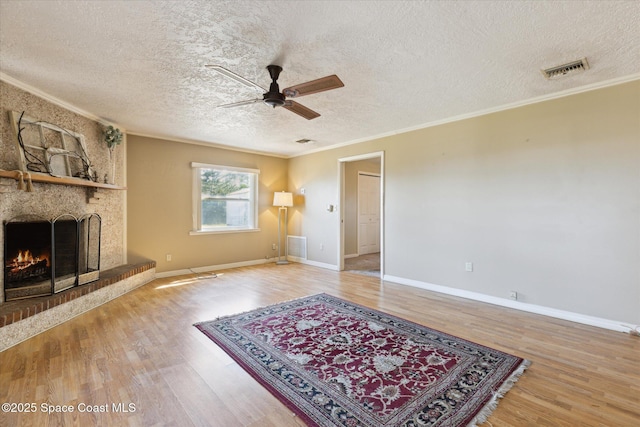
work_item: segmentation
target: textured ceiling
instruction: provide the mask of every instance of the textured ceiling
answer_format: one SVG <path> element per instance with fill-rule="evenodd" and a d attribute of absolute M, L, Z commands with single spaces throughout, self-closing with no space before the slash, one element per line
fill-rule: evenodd
<path fill-rule="evenodd" d="M 123 128 L 132 133 L 222 145 L 288 156 L 490 110 L 611 80 L 640 77 L 640 1 L 344 1 L 0 1 L 0 6 L 0 71 L 8 81 L 14 79 Z M 215 106 L 262 96 L 254 90 L 205 68 L 205 64 L 219 64 L 267 88 L 269 79 L 265 66 L 273 62 L 284 68 L 279 80 L 281 88 L 337 73 L 346 87 L 295 99 L 322 115 L 310 122 L 282 108 L 273 109 L 261 103 L 228 109 Z M 548 82 L 539 69 L 586 57 L 592 69 L 583 73 Z M 305 138 L 315 141 L 303 146 L 294 141 Z"/>

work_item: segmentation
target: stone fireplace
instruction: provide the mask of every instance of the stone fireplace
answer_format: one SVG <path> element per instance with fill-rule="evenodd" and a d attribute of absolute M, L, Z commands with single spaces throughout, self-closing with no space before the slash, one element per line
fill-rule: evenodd
<path fill-rule="evenodd" d="M 18 217 L 5 222 L 4 227 L 4 283 L 5 301 L 7 301 L 51 295 L 98 279 L 100 266 L 100 241 L 101 217 L 95 213 L 78 218 L 68 213 L 50 220 L 46 220 L 29 216 Z"/>
<path fill-rule="evenodd" d="M 126 221 L 126 201 L 125 170 L 126 134 L 122 144 L 110 152 L 104 141 L 103 130 L 105 125 L 92 116 L 58 102 L 53 98 L 32 93 L 18 81 L 7 81 L 5 75 L 0 82 L 0 189 L 0 257 L 3 267 L 0 277 L 0 352 L 7 348 L 151 281 L 155 276 L 155 262 L 142 260 L 137 264 L 127 264 L 125 227 Z M 92 168 L 100 178 L 109 172 L 115 185 L 68 176 L 55 176 L 45 173 L 37 173 L 27 166 L 28 174 L 21 162 L 21 151 L 11 113 L 16 111 L 84 136 L 86 156 L 90 159 Z M 25 228 L 27 222 L 36 222 L 32 230 Z M 14 243 L 14 234 L 25 238 Z"/>

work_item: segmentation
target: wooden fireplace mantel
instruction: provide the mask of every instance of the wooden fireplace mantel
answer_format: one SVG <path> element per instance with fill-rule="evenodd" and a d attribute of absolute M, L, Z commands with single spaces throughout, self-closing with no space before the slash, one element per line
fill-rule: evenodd
<path fill-rule="evenodd" d="M 110 184 L 101 183 L 72 177 L 57 177 L 46 174 L 35 172 L 29 172 L 32 182 L 38 182 L 59 185 L 65 185 L 78 186 L 116 190 L 126 190 L 126 187 Z M 20 172 L 16 171 L 12 171 L 0 170 L 0 177 L 15 179 L 16 180 L 20 180 Z M 23 172 L 24 178 L 26 181 L 26 174 L 28 173 Z"/>

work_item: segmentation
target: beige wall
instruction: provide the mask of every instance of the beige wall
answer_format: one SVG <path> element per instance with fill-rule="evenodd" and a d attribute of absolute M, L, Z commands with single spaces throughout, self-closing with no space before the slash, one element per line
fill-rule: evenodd
<path fill-rule="evenodd" d="M 385 150 L 385 274 L 506 299 L 511 289 L 517 291 L 521 302 L 636 324 L 640 323 L 640 80 L 545 102 L 291 159 L 289 165 L 290 191 L 306 188 L 305 205 L 296 208 L 289 233 L 307 236 L 310 261 L 337 265 L 339 219 L 325 210 L 326 203 L 338 203 L 338 158 Z M 465 262 L 474 262 L 474 272 L 465 272 Z"/>
<path fill-rule="evenodd" d="M 101 269 L 105 270 L 123 264 L 125 257 L 125 191 L 117 190 L 103 190 L 98 204 L 87 203 L 94 192 L 84 187 L 80 187 L 42 183 L 33 183 L 34 192 L 18 191 L 15 180 L 0 178 L 0 223 L 25 214 L 35 215 L 48 220 L 63 214 L 71 214 L 77 217 L 91 213 L 97 213 L 102 217 Z M 110 170 L 110 164 L 108 148 L 102 139 L 102 124 L 69 110 L 0 80 L 0 169 L 11 170 L 19 169 L 19 153 L 15 135 L 10 124 L 9 111 L 25 111 L 25 115 L 60 126 L 64 128 L 84 135 L 89 159 L 101 178 Z M 115 147 L 116 183 L 124 186 L 124 146 Z M 0 259 L 4 259 L 3 251 L 4 227 L 0 225 Z M 3 286 L 4 275 L 0 273 L 0 302 L 4 297 Z"/>
<path fill-rule="evenodd" d="M 272 208 L 273 192 L 287 189 L 287 159 L 131 135 L 128 139 L 128 251 L 130 260 L 152 259 L 157 261 L 157 272 L 164 272 L 199 267 L 254 261 L 277 256 L 277 251 L 272 250 L 272 243 L 277 243 L 277 208 Z M 202 235 L 189 235 L 192 228 L 192 173 L 191 162 L 196 162 L 259 169 L 259 224 L 261 231 Z M 172 254 L 172 261 L 166 262 L 166 254 Z"/>

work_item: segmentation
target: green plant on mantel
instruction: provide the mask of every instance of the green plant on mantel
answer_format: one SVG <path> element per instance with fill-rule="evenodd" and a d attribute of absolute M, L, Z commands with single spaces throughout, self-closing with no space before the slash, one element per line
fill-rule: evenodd
<path fill-rule="evenodd" d="M 118 145 L 121 144 L 123 137 L 122 132 L 118 128 L 114 128 L 111 124 L 105 128 L 103 132 L 104 140 L 111 153 L 111 151 Z"/>
<path fill-rule="evenodd" d="M 111 169 L 111 175 L 109 179 L 105 173 L 104 183 L 115 184 L 115 170 L 116 166 L 113 157 L 113 152 L 114 148 L 122 142 L 123 136 L 122 132 L 117 128 L 115 128 L 111 125 L 104 128 L 103 133 L 104 140 L 109 150 L 109 157 Z"/>

